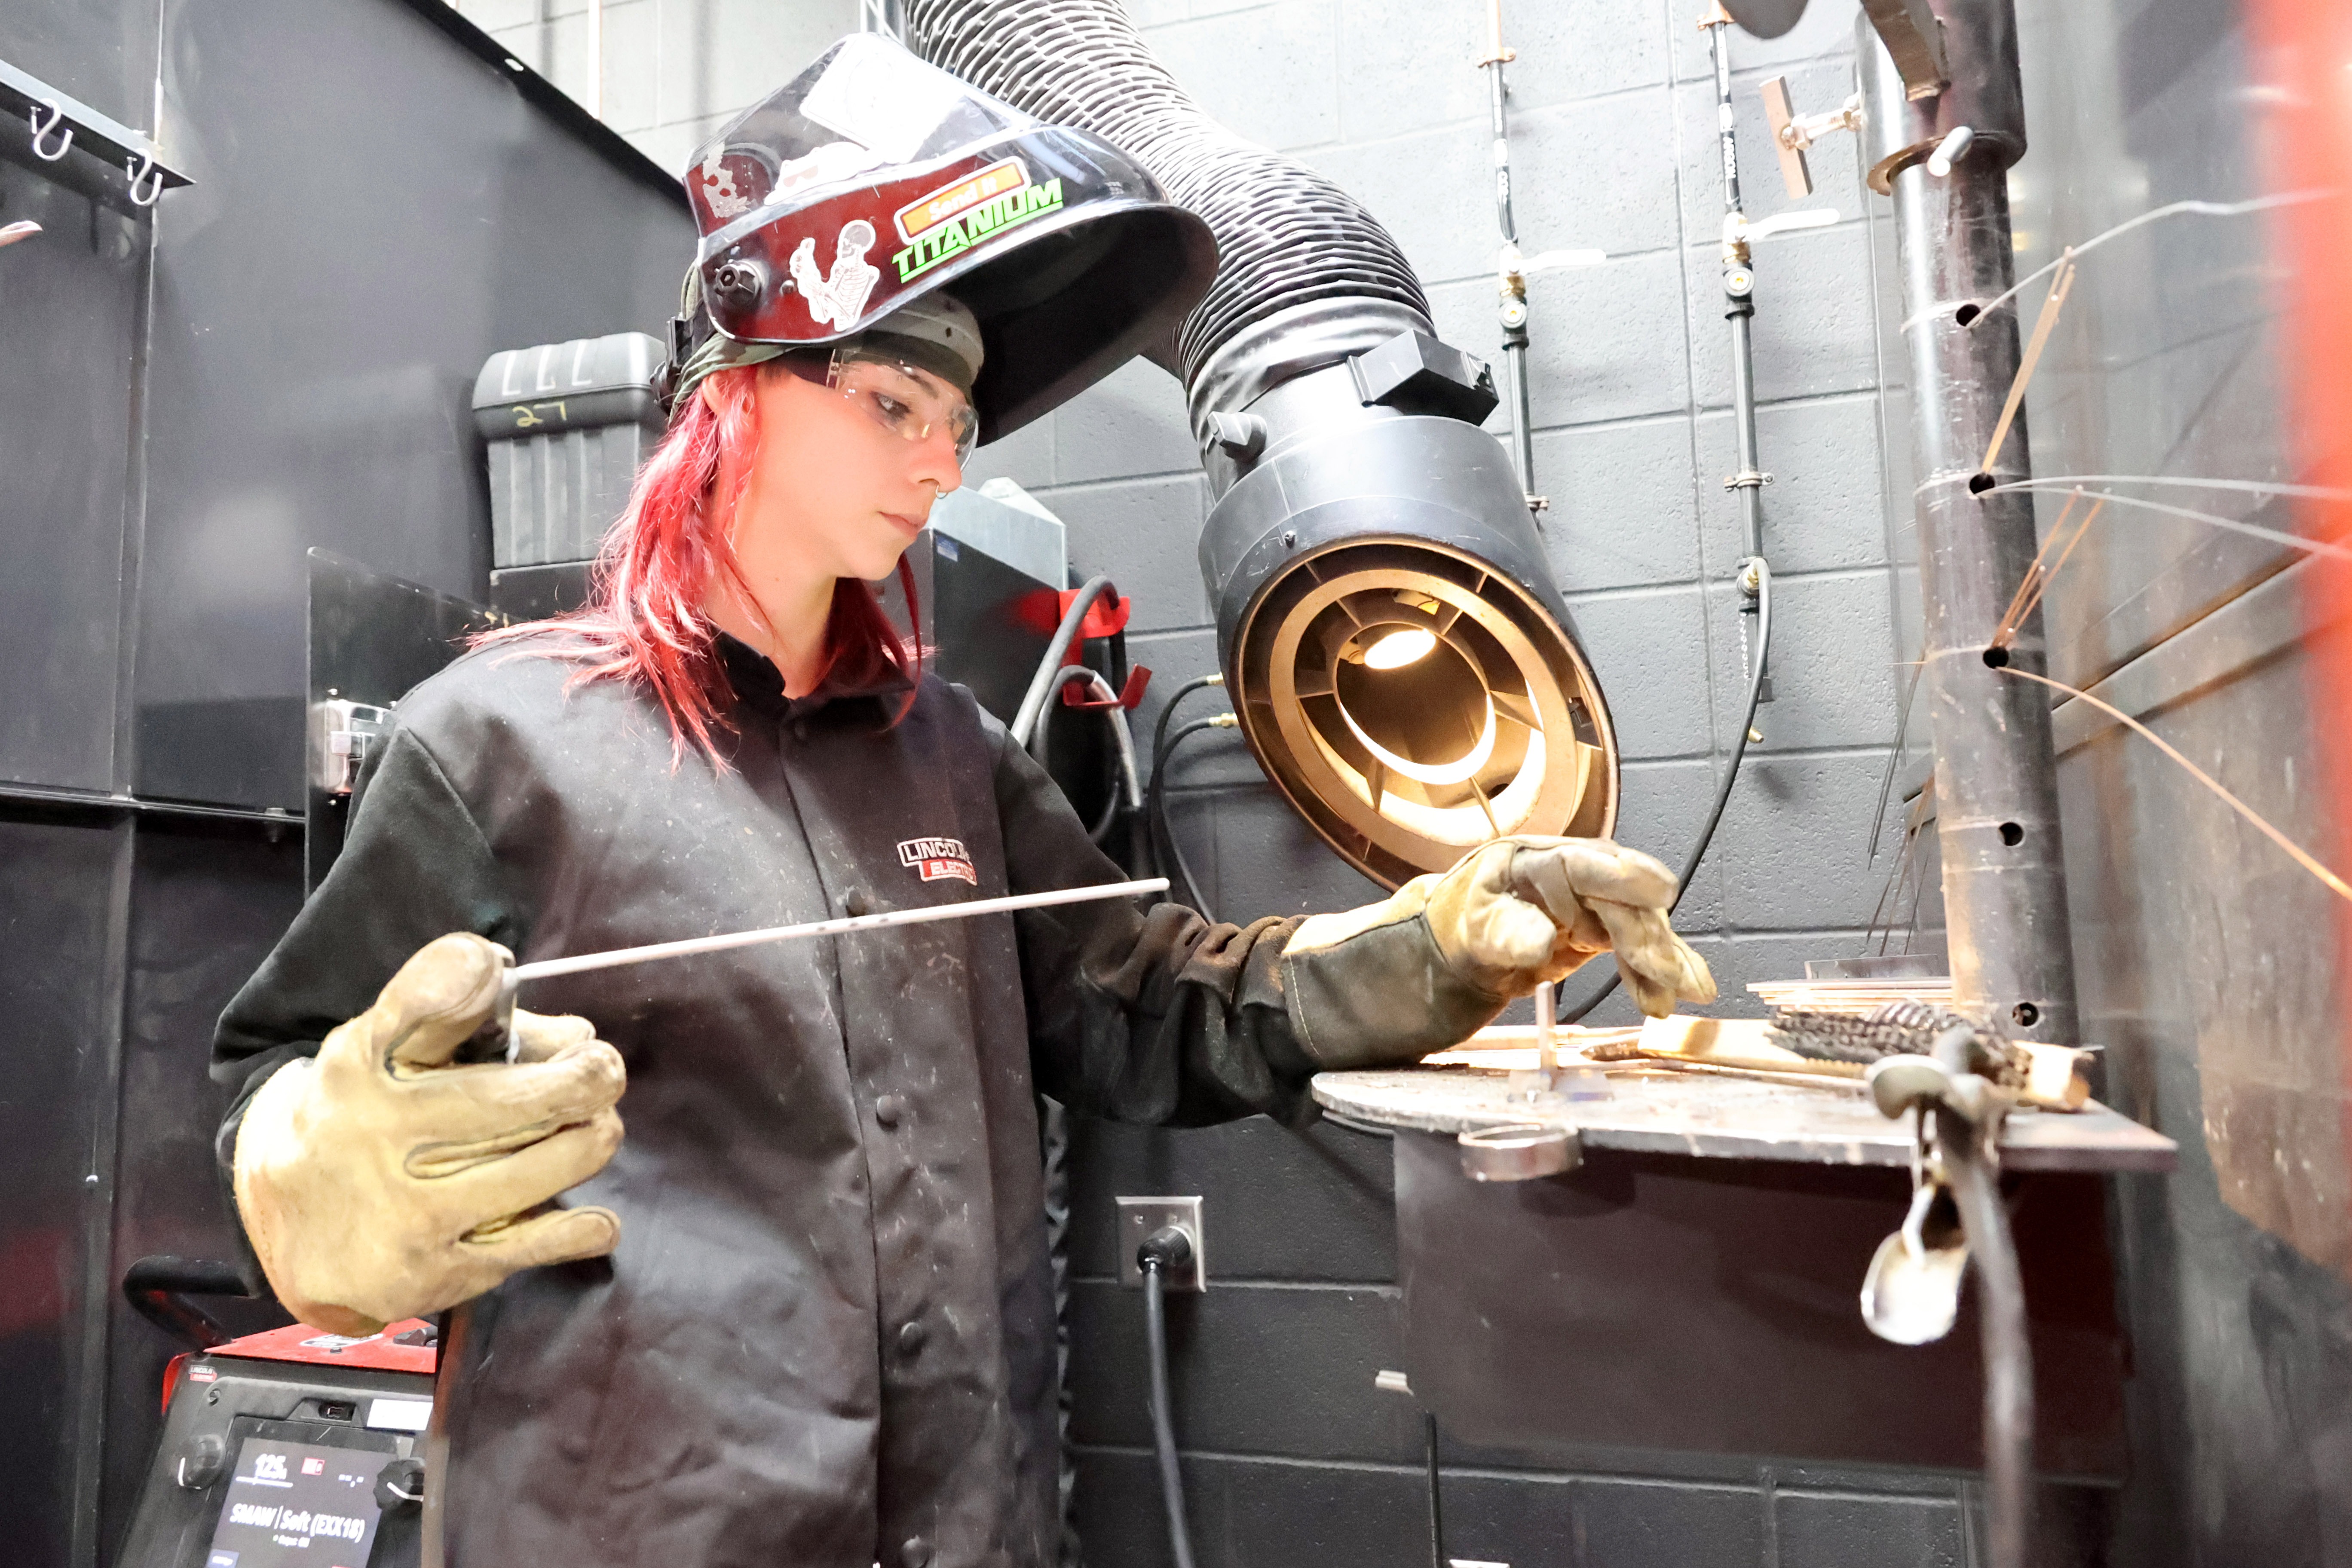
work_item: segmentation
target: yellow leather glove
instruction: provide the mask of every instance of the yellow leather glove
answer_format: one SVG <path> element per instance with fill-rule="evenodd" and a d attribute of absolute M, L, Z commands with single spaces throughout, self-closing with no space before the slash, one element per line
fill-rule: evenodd
<path fill-rule="evenodd" d="M 432 1313 L 475 1297 L 521 1268 L 607 1254 L 618 1242 L 618 1216 L 601 1207 L 533 1211 L 604 1167 L 624 1135 L 615 1105 L 626 1083 L 622 1058 L 582 1018 L 514 1013 L 518 1062 L 450 1066 L 451 1056 L 490 1014 L 503 973 L 502 951 L 478 936 L 458 932 L 421 948 L 386 985 L 371 1009 L 331 1031 L 315 1058 L 296 1058 L 271 1074 L 247 1106 L 233 1161 L 235 1197 L 248 1237 L 280 1302 L 301 1321 L 339 1334 L 367 1335 L 399 1319 Z"/>
<path fill-rule="evenodd" d="M 1471 852 L 1446 872 L 1413 879 L 1380 904 L 1310 918 L 1293 934 L 1285 952 L 1304 960 L 1417 921 L 1425 927 L 1437 958 L 1452 978 L 1497 1003 L 1530 993 L 1542 981 L 1560 979 L 1602 951 L 1613 951 L 1622 974 L 1643 1013 L 1659 1017 L 1672 1013 L 1677 998 L 1699 1005 L 1714 1000 L 1717 989 L 1703 960 L 1670 929 L 1666 915 L 1678 888 L 1675 875 L 1653 858 L 1604 840 L 1523 836 L 1501 838 Z M 1383 945 L 1357 966 L 1351 988 L 1397 989 L 1401 1002 L 1428 991 L 1426 984 L 1402 976 L 1413 966 L 1409 949 Z M 1402 984 L 1380 981 L 1380 969 L 1397 972 Z"/>
<path fill-rule="evenodd" d="M 1508 995 L 1525 994 L 1543 981 L 1558 981 L 1604 950 L 1613 952 L 1622 979 L 1645 1016 L 1667 1016 L 1679 1000 L 1700 1005 L 1716 1000 L 1717 988 L 1704 960 L 1671 929 L 1667 916 L 1678 890 L 1677 879 L 1656 858 L 1606 840 L 1521 837 L 1498 840 L 1475 851 L 1438 879 L 1429 896 L 1429 917 L 1440 951 L 1465 977 Z"/>

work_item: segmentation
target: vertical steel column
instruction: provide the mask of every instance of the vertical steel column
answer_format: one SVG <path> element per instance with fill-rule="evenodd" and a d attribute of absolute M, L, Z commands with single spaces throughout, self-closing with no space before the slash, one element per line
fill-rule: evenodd
<path fill-rule="evenodd" d="M 1873 188 L 1892 195 L 1910 381 L 1916 518 L 1943 886 L 1957 1000 L 2015 1034 L 2068 1043 L 2079 1038 L 2047 689 L 2004 676 L 1984 658 L 1992 634 L 2036 550 L 2035 512 L 2026 493 L 1977 494 L 1971 489 L 2020 359 L 2018 316 L 2011 307 L 1981 318 L 1968 306 L 2000 295 L 2014 279 L 2005 171 L 2025 150 L 2013 10 L 2010 0 L 1940 0 L 1951 82 L 1942 92 L 1910 102 L 1895 66 L 1864 16 L 1857 25 Z M 2039 611 L 2027 619 L 2008 654 L 2019 668 L 2042 670 L 2047 651 Z M 1963 124 L 1976 136 L 1948 178 L 1933 177 L 1925 163 L 1937 142 Z M 2029 475 L 2030 448 L 2021 417 L 2001 448 L 1996 480 Z"/>

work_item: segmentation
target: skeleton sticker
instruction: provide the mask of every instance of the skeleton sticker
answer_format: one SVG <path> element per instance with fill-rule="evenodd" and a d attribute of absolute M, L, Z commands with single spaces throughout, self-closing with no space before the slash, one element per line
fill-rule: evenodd
<path fill-rule="evenodd" d="M 829 275 L 818 272 L 814 237 L 803 237 L 789 260 L 791 275 L 814 321 L 846 330 L 857 321 L 882 272 L 865 260 L 877 236 L 873 226 L 862 218 L 845 224 L 837 235 L 835 253 Z"/>

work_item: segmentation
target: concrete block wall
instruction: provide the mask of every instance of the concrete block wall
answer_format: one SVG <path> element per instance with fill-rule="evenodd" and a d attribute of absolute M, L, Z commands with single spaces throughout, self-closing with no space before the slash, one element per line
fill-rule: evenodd
<path fill-rule="evenodd" d="M 454 6 L 504 44 L 516 57 L 583 103 L 592 102 L 591 82 L 602 74 L 602 118 L 666 169 L 681 172 L 696 149 L 728 120 L 779 87 L 835 39 L 860 27 L 858 0 L 606 0 L 602 7 L 603 47 L 601 63 L 591 49 L 590 0 L 452 0 Z"/>
<path fill-rule="evenodd" d="M 1689 0 L 1531 5 L 1506 5 L 1518 219 L 1524 248 L 1601 247 L 1605 266 L 1540 275 L 1532 287 L 1537 489 L 1551 498 L 1543 536 L 1612 704 L 1626 758 L 1621 838 L 1679 864 L 1706 814 L 1745 690 L 1738 612 L 1728 581 L 1742 551 L 1730 473 L 1729 355 L 1717 279 L 1722 204 L 1709 64 Z M 1196 1552 L 1204 1563 L 1421 1563 L 1429 1560 L 1418 1407 L 1371 1384 L 1401 1358 L 1388 1144 L 1328 1125 L 1302 1133 L 1257 1121 L 1182 1133 L 1081 1125 L 1074 1149 L 1073 1369 L 1082 1534 L 1095 1563 L 1158 1564 L 1167 1558 L 1145 1424 L 1139 1300 L 1118 1286 L 1109 1223 L 1116 1194 L 1203 1194 L 1216 1284 L 1172 1309 L 1179 1417 Z M 1748 980 L 1801 974 L 1803 959 L 1856 953 L 1895 862 L 1867 844 L 1899 700 L 1908 539 L 1890 524 L 1870 245 L 1853 146 L 1832 142 L 1814 157 L 1821 195 L 1842 222 L 1759 247 L 1758 369 L 1769 553 L 1777 567 L 1776 692 L 1710 858 L 1677 917 L 1717 970 L 1727 1012 L 1749 1012 Z M 1148 39 L 1199 100 L 1240 133 L 1290 152 L 1349 189 L 1391 227 L 1423 275 L 1442 335 L 1475 353 L 1499 356 L 1490 267 L 1498 237 L 1491 205 L 1479 0 L 1129 0 Z M 1521 1564 L 1961 1563 L 1970 1558 L 1969 1488 L 1957 1476 L 1791 1464 L 1765 1455 L 1590 1453 L 1570 1471 L 1446 1446 L 1444 1484 L 1449 1552 Z M 1209 500 L 1173 379 L 1142 363 L 976 458 L 969 482 L 1005 474 L 1035 492 L 1069 522 L 1074 573 L 1106 572 L 1137 601 L 1129 653 L 1157 673 L 1137 729 L 1142 746 L 1167 692 L 1215 665 L 1213 628 L 1193 552 Z M 1231 731 L 1192 739 L 1172 763 L 1171 818 L 1219 918 L 1235 921 L 1360 904 L 1382 893 L 1326 849 L 1274 792 Z M 1751 216 L 1787 208 L 1755 94 L 1761 78 L 1785 71 L 1803 109 L 1831 108 L 1850 90 L 1853 4 L 1819 0 L 1796 33 L 1768 45 L 1733 35 L 1743 166 Z M 1223 704 L 1202 692 L 1183 711 L 1205 717 Z"/>

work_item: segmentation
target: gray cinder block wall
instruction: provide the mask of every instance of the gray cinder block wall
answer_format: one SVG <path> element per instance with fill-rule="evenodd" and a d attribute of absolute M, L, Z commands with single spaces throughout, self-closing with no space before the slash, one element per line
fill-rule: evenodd
<path fill-rule="evenodd" d="M 602 118 L 666 169 L 682 171 L 696 148 L 726 121 L 780 86 L 840 36 L 859 28 L 859 0 L 606 0 L 602 7 L 603 57 L 600 63 L 592 51 L 589 0 L 450 0 L 454 6 L 578 101 L 590 103 L 592 81 L 602 76 Z"/>
<path fill-rule="evenodd" d="M 1537 489 L 1552 497 L 1543 533 L 1613 709 L 1626 756 L 1622 838 L 1678 865 L 1706 811 L 1745 688 L 1732 572 L 1740 552 L 1729 419 L 1729 355 L 1717 279 L 1722 205 L 1706 39 L 1686 0 L 1528 4 L 1505 5 L 1522 247 L 1601 247 L 1606 266 L 1540 275 L 1532 285 Z M 1258 1121 L 1187 1133 L 1082 1126 L 1074 1149 L 1074 1380 L 1083 1534 L 1097 1564 L 1165 1561 L 1145 1417 L 1139 1300 L 1116 1285 L 1110 1205 L 1117 1193 L 1202 1193 L 1218 1281 L 1173 1310 L 1179 1415 L 1197 1550 L 1204 1563 L 1424 1563 L 1428 1557 L 1418 1408 L 1371 1385 L 1400 1343 L 1388 1145 L 1327 1125 L 1301 1134 Z M 1889 523 L 1868 237 L 1851 141 L 1817 152 L 1818 196 L 1842 222 L 1759 246 L 1758 367 L 1769 552 L 1778 573 L 1777 693 L 1711 856 L 1679 917 L 1715 966 L 1729 1012 L 1749 1012 L 1748 980 L 1800 974 L 1803 959 L 1858 952 L 1893 861 L 1866 843 L 1916 626 L 1906 537 Z M 1131 0 L 1136 20 L 1181 81 L 1236 132 L 1295 153 L 1347 186 L 1390 226 L 1421 272 L 1446 339 L 1496 356 L 1491 200 L 1479 0 L 1283 0 L 1261 5 Z M 1957 1477 L 1783 1466 L 1756 1456 L 1591 1453 L 1571 1473 L 1447 1448 L 1448 1551 L 1520 1564 L 1963 1562 L 1963 1490 Z M 1213 631 L 1193 552 L 1208 499 L 1174 381 L 1141 363 L 977 458 L 970 480 L 1010 475 L 1068 521 L 1076 573 L 1107 572 L 1137 603 L 1129 651 L 1157 673 L 1138 740 L 1177 683 L 1214 668 Z M 1328 852 L 1272 790 L 1236 738 L 1222 732 L 1192 740 L 1173 763 L 1172 819 L 1220 919 L 1344 908 L 1381 895 Z M 1850 90 L 1853 4 L 1819 0 L 1796 33 L 1769 45 L 1733 35 L 1748 211 L 1758 217 L 1790 207 L 1769 154 L 1755 84 L 1782 71 L 1803 109 L 1832 108 Z M 1941 924 L 1932 889 L 1919 921 Z M 1204 692 L 1184 712 L 1219 710 Z"/>

